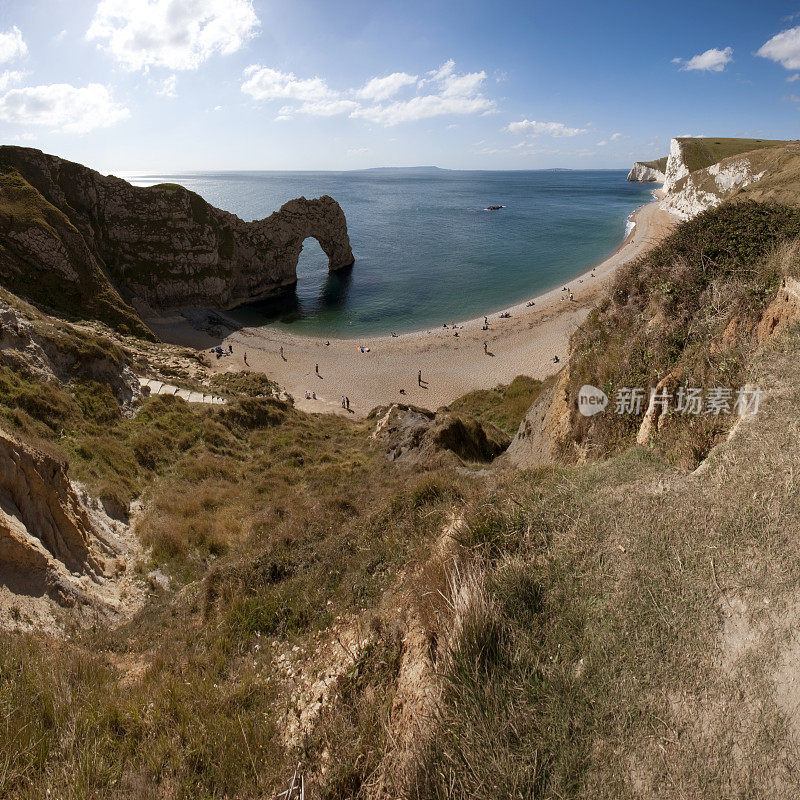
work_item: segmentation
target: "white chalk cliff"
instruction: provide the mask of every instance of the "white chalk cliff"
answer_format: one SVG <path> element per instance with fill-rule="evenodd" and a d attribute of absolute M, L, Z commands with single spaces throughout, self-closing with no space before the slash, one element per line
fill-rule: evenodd
<path fill-rule="evenodd" d="M 665 174 L 646 163 L 642 162 L 636 162 L 628 174 L 627 181 L 634 182 L 649 182 L 664 183 L 665 179 Z"/>
<path fill-rule="evenodd" d="M 681 137 L 672 139 L 668 158 L 656 161 L 636 162 L 628 175 L 628 180 L 654 182 L 661 179 L 664 185 L 656 194 L 660 201 L 660 207 L 679 219 L 685 221 L 736 196 L 742 200 L 744 195 L 762 200 L 769 199 L 780 202 L 795 202 L 800 143 L 758 139 L 701 139 Z M 664 165 L 663 179 L 659 170 Z"/>
<path fill-rule="evenodd" d="M 717 206 L 734 193 L 758 181 L 765 174 L 765 170 L 756 171 L 752 159 L 749 154 L 734 155 L 708 167 L 690 172 L 684 158 L 682 143 L 680 139 L 672 139 L 666 170 L 666 178 L 663 189 L 664 195 L 659 207 L 682 220 L 688 220 L 706 210 Z"/>

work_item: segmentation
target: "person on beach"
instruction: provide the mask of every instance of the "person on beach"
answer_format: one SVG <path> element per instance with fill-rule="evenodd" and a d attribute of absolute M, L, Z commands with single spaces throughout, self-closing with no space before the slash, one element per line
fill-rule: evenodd
<path fill-rule="evenodd" d="M 284 354 L 284 350 L 283 346 L 280 346 L 280 357 L 285 360 Z"/>
<path fill-rule="evenodd" d="M 488 354 L 488 342 L 486 341 L 484 341 L 483 345 L 485 354 Z"/>
<path fill-rule="evenodd" d="M 553 361 L 554 364 L 559 363 L 559 358 L 556 354 L 556 356 L 554 356 Z"/>
<path fill-rule="evenodd" d="M 488 326 L 488 318 L 485 314 L 484 316 L 484 325 L 487 326 Z"/>
<path fill-rule="evenodd" d="M 247 353 L 245 352 L 243 356 L 243 358 L 244 364 L 249 366 L 248 363 L 247 357 Z"/>
<path fill-rule="evenodd" d="M 350 404 L 349 397 L 345 397 L 346 406 L 346 410 L 349 411 L 350 411 Z"/>
<path fill-rule="evenodd" d="M 418 372 L 418 385 L 421 386 L 422 386 L 421 370 L 419 371 Z"/>
<path fill-rule="evenodd" d="M 341 404 L 342 408 L 344 408 L 346 407 L 345 402 L 345 396 L 341 396 Z"/>
<path fill-rule="evenodd" d="M 229 354 L 231 354 L 233 353 L 233 349 L 231 344 L 228 345 L 228 350 Z"/>
<path fill-rule="evenodd" d="M 319 366 L 317 363 L 315 366 L 315 372 L 318 377 L 319 375 Z"/>

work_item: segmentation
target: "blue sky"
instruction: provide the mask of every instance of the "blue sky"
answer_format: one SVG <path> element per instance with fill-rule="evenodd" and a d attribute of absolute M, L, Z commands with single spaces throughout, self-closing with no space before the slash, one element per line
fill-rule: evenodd
<path fill-rule="evenodd" d="M 429 164 L 463 169 L 614 168 L 666 154 L 670 136 L 691 135 L 800 138 L 800 2 L 669 2 L 565 2 L 317 0 L 3 0 L 0 4 L 0 140 L 52 152 L 107 172 L 230 169 L 350 169 L 376 166 Z"/>

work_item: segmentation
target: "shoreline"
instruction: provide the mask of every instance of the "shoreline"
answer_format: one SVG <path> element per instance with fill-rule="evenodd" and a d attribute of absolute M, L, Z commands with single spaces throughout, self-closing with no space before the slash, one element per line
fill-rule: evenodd
<path fill-rule="evenodd" d="M 568 281 L 575 298 L 571 303 L 559 287 L 532 298 L 532 307 L 523 302 L 505 308 L 511 318 L 500 319 L 497 311 L 489 313 L 489 330 L 482 331 L 483 316 L 458 323 L 456 329 L 445 327 L 425 329 L 392 336 L 388 334 L 341 339 L 299 335 L 270 327 L 225 328 L 225 312 L 212 312 L 224 324 L 215 330 L 198 330 L 181 314 L 147 320 L 148 325 L 165 341 L 206 351 L 204 361 L 214 372 L 236 372 L 248 369 L 266 374 L 294 397 L 296 407 L 308 412 L 349 414 L 341 406 L 341 395 L 349 396 L 352 416 L 363 419 L 375 406 L 397 402 L 437 409 L 467 392 L 508 383 L 521 373 L 541 380 L 558 371 L 566 361 L 569 338 L 597 301 L 615 270 L 643 253 L 666 235 L 676 222 L 653 201 L 636 209 L 628 219 L 635 224 L 617 250 L 594 268 Z M 233 355 L 217 359 L 207 351 L 218 344 L 233 347 Z M 421 369 L 425 387 L 418 386 L 417 375 Z M 315 392 L 318 399 L 305 399 L 305 392 Z M 369 348 L 369 352 L 359 352 L 358 345 Z M 552 363 L 557 354 L 560 363 Z"/>

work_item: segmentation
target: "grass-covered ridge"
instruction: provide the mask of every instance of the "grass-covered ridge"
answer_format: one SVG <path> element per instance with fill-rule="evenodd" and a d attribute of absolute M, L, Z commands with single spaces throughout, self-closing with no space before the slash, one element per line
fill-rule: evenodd
<path fill-rule="evenodd" d="M 509 434 L 514 435 L 526 413 L 542 389 L 542 381 L 525 376 L 519 376 L 506 386 L 498 386 L 493 389 L 470 392 L 450 404 L 449 410 L 470 414 L 482 421 L 489 422 Z"/>
<path fill-rule="evenodd" d="M 147 338 L 152 336 L 134 311 L 122 298 L 103 272 L 101 266 L 86 246 L 80 233 L 63 212 L 54 206 L 14 168 L 0 164 L 0 229 L 10 235 L 0 236 L 0 277 L 5 288 L 36 303 L 46 311 L 74 320 L 99 319 L 125 332 L 131 332 Z"/>
<path fill-rule="evenodd" d="M 657 159 L 649 161 L 641 161 L 635 163 L 637 163 L 663 173 L 665 172 L 668 158 L 667 156 Z"/>
<path fill-rule="evenodd" d="M 754 330 L 767 304 L 774 298 L 783 277 L 799 270 L 796 249 L 780 250 L 782 244 L 800 238 L 800 208 L 745 202 L 721 205 L 682 225 L 655 249 L 618 271 L 609 294 L 592 312 L 572 338 L 570 365 L 570 394 L 575 397 L 581 385 L 590 384 L 601 388 L 611 399 L 621 387 L 640 387 L 648 394 L 662 379 L 674 374 L 674 386 L 741 388 L 755 341 Z M 573 433 L 576 443 L 587 445 L 600 457 L 632 443 L 643 416 L 608 414 L 587 418 L 573 414 Z M 731 417 L 703 417 L 689 420 L 673 413 L 660 442 L 673 450 L 677 459 L 701 459 L 730 423 Z"/>
<path fill-rule="evenodd" d="M 748 139 L 740 138 L 679 138 L 684 162 L 690 172 L 708 167 L 728 157 L 761 149 L 776 147 L 789 144 L 784 140 Z"/>

